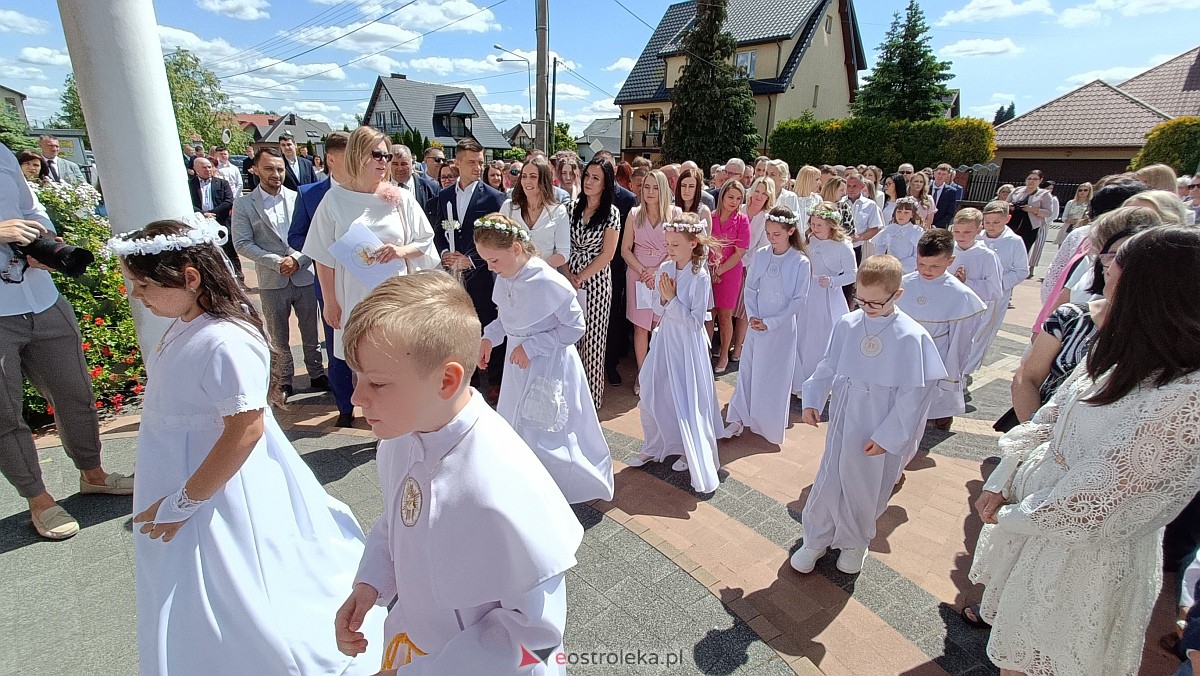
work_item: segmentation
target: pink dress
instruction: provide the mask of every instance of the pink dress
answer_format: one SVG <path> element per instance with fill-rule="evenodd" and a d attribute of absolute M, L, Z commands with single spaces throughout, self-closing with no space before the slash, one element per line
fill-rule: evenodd
<path fill-rule="evenodd" d="M 724 222 L 720 220 L 718 211 L 712 214 L 712 236 L 724 245 L 720 253 L 720 260 L 724 261 L 735 253 L 736 249 L 748 249 L 750 242 L 750 222 L 745 214 L 736 212 Z M 736 265 L 725 272 L 718 281 L 713 280 L 714 307 L 720 309 L 736 309 L 742 288 L 744 268 L 743 262 L 739 261 Z M 714 256 L 712 267 L 714 272 L 719 264 Z"/>
<path fill-rule="evenodd" d="M 636 207 L 629 213 L 629 227 L 634 228 L 634 241 L 633 252 L 639 263 L 651 270 L 656 270 L 666 259 L 665 232 L 661 224 L 655 226 L 641 220 L 641 207 Z M 626 291 L 627 307 L 626 316 L 630 322 L 639 327 L 648 330 L 652 329 L 655 316 L 652 308 L 637 308 L 635 285 L 639 283 L 638 275 L 632 267 L 628 267 L 626 271 L 627 293 Z"/>

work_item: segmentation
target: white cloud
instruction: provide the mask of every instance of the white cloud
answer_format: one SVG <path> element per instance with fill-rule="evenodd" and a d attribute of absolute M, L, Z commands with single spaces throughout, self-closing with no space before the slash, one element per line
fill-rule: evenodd
<path fill-rule="evenodd" d="M 0 77 L 19 80 L 45 80 L 46 78 L 42 70 L 36 67 L 28 67 L 15 65 L 8 61 L 0 59 Z"/>
<path fill-rule="evenodd" d="M 39 85 L 31 85 L 25 93 L 32 99 L 40 99 L 58 101 L 60 94 L 60 90 L 56 88 Z"/>
<path fill-rule="evenodd" d="M 1037 13 L 1054 15 L 1049 0 L 970 0 L 962 9 L 948 11 L 935 25 L 946 26 L 955 23 L 978 22 L 985 22 Z"/>
<path fill-rule="evenodd" d="M 1059 14 L 1058 21 L 1063 26 L 1073 28 L 1096 23 L 1108 24 L 1113 16 L 1132 17 L 1171 12 L 1192 12 L 1195 8 L 1193 0 L 1119 0 L 1093 0 L 1095 1 L 1065 9 Z"/>
<path fill-rule="evenodd" d="M 286 61 L 282 62 L 275 58 L 262 57 L 249 64 L 251 68 L 262 68 L 254 73 L 270 77 L 275 76 L 290 79 L 302 77 L 315 80 L 338 81 L 346 79 L 346 74 L 338 64 L 328 63 L 294 64 Z"/>
<path fill-rule="evenodd" d="M 269 18 L 269 13 L 265 11 L 269 4 L 268 0 L 197 0 L 196 4 L 201 9 L 231 18 L 243 20 L 255 20 Z"/>
<path fill-rule="evenodd" d="M 506 69 L 513 70 L 526 68 L 523 62 L 499 62 L 496 55 L 487 55 L 484 59 L 456 58 L 434 56 L 412 59 L 400 65 L 417 71 L 431 73 L 441 76 L 447 76 L 455 73 L 472 75 L 482 73 L 499 72 Z"/>
<path fill-rule="evenodd" d="M 999 39 L 977 38 L 960 40 L 942 48 L 938 52 L 940 56 L 948 58 L 960 58 L 986 56 L 990 57 L 1003 56 L 1014 56 L 1023 52 L 1024 48 L 1017 45 L 1008 37 Z"/>
<path fill-rule="evenodd" d="M 1093 24 L 1106 24 L 1110 21 L 1104 13 L 1092 6 L 1080 6 L 1064 9 L 1059 15 L 1058 20 L 1059 24 L 1067 28 L 1075 28 Z"/>
<path fill-rule="evenodd" d="M 637 61 L 630 57 L 620 57 L 613 63 L 602 70 L 608 71 L 618 71 L 627 72 L 631 71 Z"/>
<path fill-rule="evenodd" d="M 967 110 L 971 116 L 983 118 L 989 120 L 993 118 L 997 108 L 1001 106 L 1006 106 L 1017 98 L 1015 94 L 998 92 L 992 94 L 986 103 L 968 107 Z"/>
<path fill-rule="evenodd" d="M 562 82 L 561 79 L 557 84 L 557 96 L 560 98 L 579 99 L 586 100 L 592 93 L 588 90 L 573 84 Z M 526 89 L 526 95 L 530 91 Z"/>
<path fill-rule="evenodd" d="M 46 47 L 25 47 L 20 50 L 20 56 L 18 60 L 25 63 L 59 67 L 70 65 L 70 59 L 65 50 L 58 50 Z"/>
<path fill-rule="evenodd" d="M 520 105 L 497 103 L 486 103 L 482 105 L 495 125 L 503 130 L 507 129 L 528 118 L 525 107 Z"/>
<path fill-rule="evenodd" d="M 1151 58 L 1146 65 L 1138 66 L 1118 66 L 1092 70 L 1070 76 L 1066 80 L 1069 85 L 1068 90 L 1098 79 L 1113 84 L 1118 84 L 1174 57 L 1174 54 L 1158 54 Z"/>
<path fill-rule="evenodd" d="M 235 47 L 222 38 L 202 38 L 196 34 L 186 30 L 162 25 L 158 25 L 160 47 L 165 54 L 180 49 L 184 49 L 196 55 L 203 62 L 227 59 L 244 50 Z M 233 61 L 225 61 L 221 66 L 224 71 L 230 70 L 237 63 Z"/>
<path fill-rule="evenodd" d="M 10 32 L 35 35 L 45 33 L 50 25 L 45 21 L 25 15 L 13 10 L 0 9 L 0 32 Z"/>
<path fill-rule="evenodd" d="M 560 54 L 552 50 L 548 51 L 548 63 L 552 64 L 555 58 L 558 59 L 560 67 L 576 70 L 581 68 L 580 64 L 570 60 L 566 59 Z M 537 58 L 536 51 L 528 51 L 520 49 L 511 49 L 512 52 L 529 60 L 530 63 L 536 66 Z M 521 65 L 523 68 L 523 61 Z"/>
<path fill-rule="evenodd" d="M 620 90 L 624 85 L 626 80 L 624 79 L 623 79 L 613 84 L 614 91 L 615 91 L 619 92 Z"/>
<path fill-rule="evenodd" d="M 591 113 L 598 117 L 611 117 L 620 113 L 620 107 L 615 105 L 612 98 L 606 98 L 593 101 L 582 109 L 582 113 Z"/>
<path fill-rule="evenodd" d="M 482 32 L 500 30 L 501 26 L 491 10 L 481 10 L 480 6 L 467 0 L 420 0 L 390 16 L 385 20 L 419 31 L 445 27 L 444 31 L 473 32 Z M 374 19 L 395 8 L 377 0 L 358 0 L 360 14 L 370 19 Z M 317 4 L 327 5 L 344 4 L 343 0 L 312 0 Z M 460 19 L 450 27 L 445 25 Z"/>
<path fill-rule="evenodd" d="M 326 103 L 313 101 L 298 101 L 293 104 L 292 108 L 297 112 L 306 114 L 317 113 L 341 113 L 340 106 L 332 105 Z"/>
<path fill-rule="evenodd" d="M 392 51 L 415 52 L 419 50 L 422 40 L 421 33 L 386 22 L 369 23 L 364 20 L 343 26 L 316 26 L 310 27 L 291 37 L 298 43 L 317 45 L 336 39 L 329 47 L 362 54 L 384 51 Z"/>
<path fill-rule="evenodd" d="M 387 74 L 398 71 L 402 67 L 401 63 L 383 54 L 379 54 L 360 59 L 349 65 L 354 67 L 380 74 Z"/>

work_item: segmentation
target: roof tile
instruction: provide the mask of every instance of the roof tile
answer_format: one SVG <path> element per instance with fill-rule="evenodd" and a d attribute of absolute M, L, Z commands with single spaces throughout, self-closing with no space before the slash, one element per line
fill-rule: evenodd
<path fill-rule="evenodd" d="M 1122 146 L 1142 146 L 1146 135 L 1152 128 L 1171 117 L 1109 84 L 1096 80 L 996 127 L 996 145 L 1001 148 L 1027 147 Z"/>
<path fill-rule="evenodd" d="M 1161 111 L 1173 116 L 1191 116 L 1200 115 L 1200 47 L 1197 47 L 1158 66 L 1150 69 L 1118 85 L 1120 89 Z"/>
<path fill-rule="evenodd" d="M 495 149 L 509 149 L 511 145 L 500 131 L 496 128 L 472 90 L 468 87 L 457 87 L 396 77 L 379 77 L 378 83 L 384 87 L 400 109 L 407 123 L 419 130 L 425 138 L 434 138 L 444 144 L 454 145 L 457 141 L 440 125 L 435 125 L 435 102 L 441 95 L 464 94 L 473 108 L 478 112 L 478 117 L 472 118 L 471 133 L 484 148 Z M 368 110 L 372 107 L 377 94 L 373 93 Z"/>

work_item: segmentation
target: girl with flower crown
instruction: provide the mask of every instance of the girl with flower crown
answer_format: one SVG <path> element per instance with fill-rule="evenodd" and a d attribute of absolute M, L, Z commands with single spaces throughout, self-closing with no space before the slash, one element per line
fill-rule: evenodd
<path fill-rule="evenodd" d="M 655 271 L 655 313 L 662 316 L 639 376 L 641 395 L 639 406 L 644 442 L 641 453 L 629 459 L 626 464 L 636 467 L 652 461 L 661 462 L 672 456 L 681 456 L 671 467 L 676 471 L 689 470 L 692 488 L 699 493 L 711 493 L 719 484 L 717 470 L 720 466 L 716 440 L 727 436 L 722 424 L 714 386 L 712 366 L 708 355 L 709 343 L 704 324 L 712 299 L 712 289 L 706 259 L 717 242 L 705 233 L 705 224 L 694 214 L 679 214 L 664 224 L 667 258 Z"/>
<path fill-rule="evenodd" d="M 492 294 L 499 316 L 484 328 L 478 367 L 486 370 L 494 346 L 505 340 L 507 346 L 497 409 L 539 458 L 570 504 L 597 499 L 612 499 L 614 487 L 611 456 L 599 420 L 576 344 L 585 333 L 584 313 L 573 285 L 538 255 L 528 230 L 504 215 L 493 213 L 475 220 L 473 236 L 477 253 L 497 277 Z"/>
<path fill-rule="evenodd" d="M 746 280 L 744 296 L 750 327 L 735 391 L 727 412 L 730 434 L 737 436 L 746 426 L 773 444 L 782 444 L 789 420 L 790 400 L 799 336 L 797 320 L 803 308 L 810 283 L 810 264 L 796 218 L 788 207 L 776 207 L 767 215 L 766 234 L 769 243 L 754 253 Z"/>
<path fill-rule="evenodd" d="M 905 273 L 915 272 L 917 262 L 917 244 L 925 230 L 920 226 L 919 202 L 910 195 L 896 199 L 890 222 L 871 240 L 876 254 L 891 254 L 900 261 Z"/>
<path fill-rule="evenodd" d="M 328 624 L 351 584 L 364 548 L 362 531 L 348 508 L 328 495 L 284 435 L 270 409 L 280 390 L 271 384 L 271 349 L 261 316 L 244 293 L 217 244 L 224 236 L 215 225 L 160 221 L 109 242 L 108 249 L 121 257 L 131 294 L 156 315 L 174 320 L 155 350 L 146 354 L 148 378 L 139 435 L 133 504 L 139 653 L 142 674 L 294 673 L 369 674 L 378 666 L 379 653 L 353 659 L 340 654 Z M 382 612 L 367 617 L 368 631 L 382 631 Z"/>
<path fill-rule="evenodd" d="M 800 335 L 798 369 L 793 391 L 798 395 L 803 382 L 809 378 L 824 355 L 836 321 L 849 311 L 845 287 L 850 287 L 852 296 L 857 267 L 854 251 L 843 225 L 853 228 L 853 222 L 843 220 L 843 214 L 833 202 L 825 201 L 814 209 L 808 223 L 807 251 L 811 264 L 811 282 L 808 287 L 807 300 L 799 323 L 803 330 Z"/>

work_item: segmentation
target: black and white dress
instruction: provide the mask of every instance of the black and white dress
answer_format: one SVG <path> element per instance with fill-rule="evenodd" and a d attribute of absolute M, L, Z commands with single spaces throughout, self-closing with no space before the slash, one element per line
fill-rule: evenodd
<path fill-rule="evenodd" d="M 601 407 L 604 391 L 604 361 L 612 295 L 611 266 L 605 266 L 601 271 L 583 283 L 586 328 L 583 336 L 576 345 L 583 363 L 590 390 L 597 409 Z M 570 227 L 571 240 L 568 266 L 571 273 L 578 274 L 603 252 L 604 232 L 609 229 L 620 231 L 620 213 L 615 205 L 610 206 L 609 216 L 603 223 L 592 226 L 575 218 L 575 200 L 567 204 L 568 212 L 571 216 Z"/>

